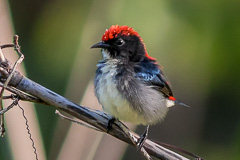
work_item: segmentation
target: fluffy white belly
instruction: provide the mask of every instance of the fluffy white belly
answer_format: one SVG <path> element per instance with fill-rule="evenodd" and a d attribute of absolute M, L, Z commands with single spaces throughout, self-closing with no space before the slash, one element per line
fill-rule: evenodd
<path fill-rule="evenodd" d="M 109 68 L 107 69 L 109 72 L 99 79 L 99 88 L 98 90 L 99 100 L 103 107 L 104 111 L 117 118 L 124 121 L 131 122 L 137 124 L 145 124 L 146 122 L 145 118 L 133 109 L 133 108 L 129 103 L 119 92 L 113 80 L 114 75 L 115 77 L 116 70 L 113 68 Z M 104 68 L 102 71 L 104 72 Z"/>

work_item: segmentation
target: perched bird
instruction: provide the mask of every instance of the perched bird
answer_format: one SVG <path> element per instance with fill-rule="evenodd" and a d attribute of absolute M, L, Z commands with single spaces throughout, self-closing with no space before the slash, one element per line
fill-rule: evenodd
<path fill-rule="evenodd" d="M 105 31 L 102 37 L 102 41 L 101 41 L 90 48 L 102 48 L 101 50 L 103 58 L 97 65 L 96 75 L 94 83 L 95 87 L 95 93 L 99 102 L 103 107 L 104 111 L 108 113 L 117 119 L 138 124 L 148 125 L 145 135 L 148 130 L 149 125 L 155 124 L 163 120 L 169 110 L 167 109 L 177 103 L 184 105 L 186 105 L 173 97 L 172 91 L 165 77 L 161 68 L 157 63 L 156 59 L 149 56 L 146 50 L 145 44 L 140 36 L 132 27 L 114 25 Z"/>

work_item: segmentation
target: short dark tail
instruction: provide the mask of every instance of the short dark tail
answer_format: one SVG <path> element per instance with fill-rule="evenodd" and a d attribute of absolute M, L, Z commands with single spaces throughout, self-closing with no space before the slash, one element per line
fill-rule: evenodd
<path fill-rule="evenodd" d="M 175 103 L 185 107 L 190 107 L 190 106 L 178 100 L 175 100 Z"/>
<path fill-rule="evenodd" d="M 169 96 L 168 99 L 175 102 L 175 104 L 178 104 L 182 106 L 189 107 L 190 107 L 190 106 L 184 103 L 179 100 L 178 100 L 174 97 L 173 96 Z"/>

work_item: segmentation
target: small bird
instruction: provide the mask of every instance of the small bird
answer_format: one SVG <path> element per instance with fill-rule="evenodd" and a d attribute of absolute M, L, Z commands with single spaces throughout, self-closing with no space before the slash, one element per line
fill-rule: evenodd
<path fill-rule="evenodd" d="M 174 97 L 168 81 L 166 79 L 161 68 L 158 64 L 155 58 L 150 57 L 147 52 L 145 44 L 139 34 L 133 28 L 126 26 L 112 25 L 110 28 L 106 30 L 102 37 L 102 41 L 93 45 L 91 48 L 101 48 L 103 59 L 98 62 L 94 83 L 96 96 L 105 111 L 115 118 L 121 120 L 134 123 L 135 124 L 140 124 L 147 125 L 147 128 L 143 135 L 147 135 L 149 125 L 152 125 L 162 121 L 165 117 L 169 108 L 177 103 L 181 105 L 187 106 Z M 144 137 L 139 141 L 143 142 L 146 137 Z"/>

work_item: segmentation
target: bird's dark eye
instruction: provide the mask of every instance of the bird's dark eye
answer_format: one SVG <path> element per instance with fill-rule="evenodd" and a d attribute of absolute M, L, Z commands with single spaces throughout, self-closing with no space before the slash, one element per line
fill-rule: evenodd
<path fill-rule="evenodd" d="M 125 43 L 123 39 L 120 38 L 116 40 L 115 43 L 116 45 L 121 46 Z"/>

